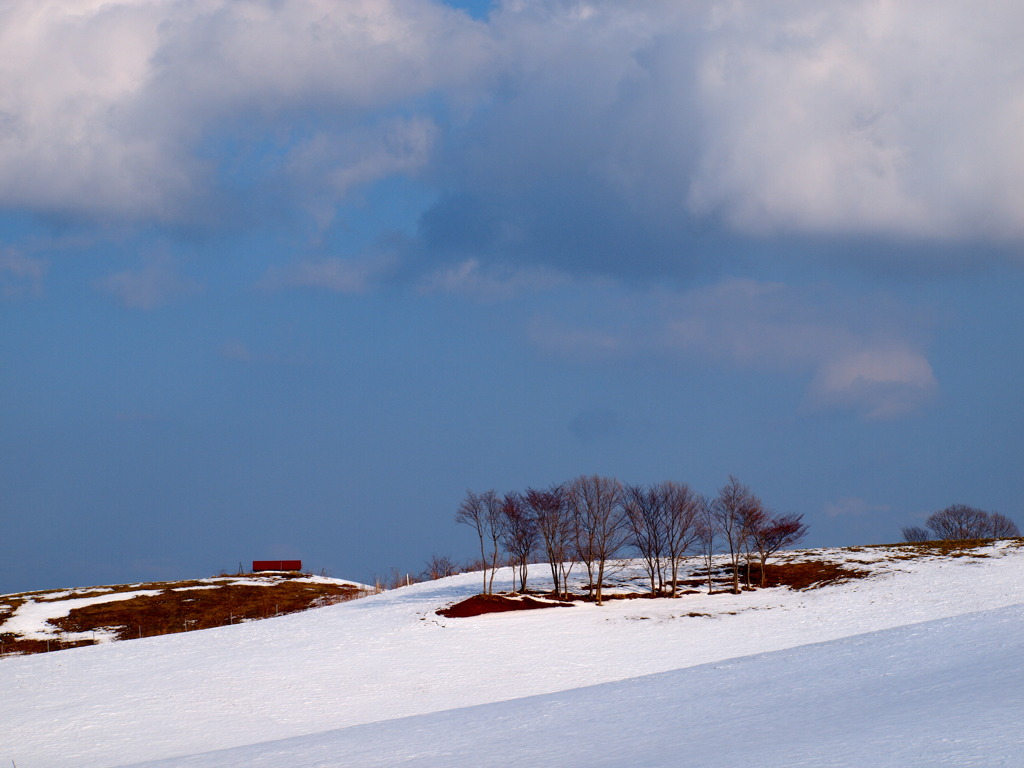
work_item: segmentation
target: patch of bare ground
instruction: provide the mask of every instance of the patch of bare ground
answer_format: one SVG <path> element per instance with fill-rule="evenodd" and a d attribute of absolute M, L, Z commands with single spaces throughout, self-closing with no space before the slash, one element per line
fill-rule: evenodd
<path fill-rule="evenodd" d="M 474 596 L 448 607 L 435 611 L 438 615 L 448 618 L 464 618 L 499 612 L 517 611 L 559 607 L 572 607 L 572 602 L 548 600 L 540 600 L 527 595 L 517 596 L 497 594 L 487 595 L 481 595 Z"/>
<path fill-rule="evenodd" d="M 806 560 L 793 562 L 767 563 L 765 569 L 764 587 L 784 586 L 796 590 L 813 589 L 869 576 L 871 572 L 821 560 Z M 593 602 L 593 596 L 571 593 L 556 600 L 538 600 L 527 595 L 476 595 L 452 606 L 437 610 L 436 614 L 449 618 L 463 618 L 498 612 L 565 606 L 569 606 L 576 602 Z M 698 587 L 707 587 L 707 573 L 696 572 L 692 578 L 680 581 L 677 596 L 703 593 Z M 712 572 L 713 592 L 722 594 L 732 591 L 731 569 L 717 569 Z M 670 595 L 655 596 L 648 592 L 607 592 L 602 596 L 605 602 L 622 600 L 657 599 Z M 752 563 L 750 571 L 752 586 L 746 588 L 746 566 L 741 569 L 741 588 L 745 591 L 756 589 L 761 586 L 760 566 Z M 694 617 L 709 615 L 701 613 L 689 613 Z"/>
<path fill-rule="evenodd" d="M 303 582 L 279 577 L 265 585 L 253 585 L 199 581 L 122 585 L 101 591 L 76 593 L 73 597 L 133 591 L 160 589 L 160 593 L 72 609 L 66 617 L 50 619 L 49 624 L 64 633 L 114 632 L 119 641 L 209 628 L 292 613 L 354 599 L 364 594 L 357 586 L 344 584 Z M 5 632 L 0 638 L 3 655 L 35 653 L 94 644 L 92 639 L 69 641 L 54 638 L 49 640 L 27 639 Z M 49 602 L 41 594 L 38 601 Z"/>
<path fill-rule="evenodd" d="M 91 639 L 87 639 L 75 641 L 65 641 L 57 639 L 44 640 L 40 639 L 25 639 L 10 633 L 2 633 L 0 637 L 0 655 L 5 656 L 9 654 L 18 655 L 41 653 L 95 644 Z"/>
<path fill-rule="evenodd" d="M 795 590 L 806 590 L 866 577 L 870 575 L 870 571 L 850 567 L 826 561 L 811 560 L 807 561 L 771 563 L 765 565 L 764 587 L 785 586 Z M 754 565 L 751 570 L 751 577 L 755 585 L 760 585 L 760 565 Z"/>
<path fill-rule="evenodd" d="M 765 564 L 763 587 L 788 587 L 795 590 L 811 589 L 869 576 L 871 572 L 863 569 L 850 568 L 847 563 L 839 564 L 824 560 L 794 560 Z M 752 562 L 749 567 L 749 577 L 751 586 L 747 588 L 748 569 L 745 563 L 740 568 L 740 586 L 744 591 L 762 587 L 760 563 Z M 712 592 L 732 592 L 732 567 L 712 570 Z M 679 585 L 690 588 L 682 594 L 706 591 L 708 584 L 708 575 L 706 571 L 697 571 Z"/>

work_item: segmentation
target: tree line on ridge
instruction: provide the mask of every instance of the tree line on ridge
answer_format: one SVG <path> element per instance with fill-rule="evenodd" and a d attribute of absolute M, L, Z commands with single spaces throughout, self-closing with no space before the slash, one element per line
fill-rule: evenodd
<path fill-rule="evenodd" d="M 479 546 L 483 594 L 492 594 L 495 573 L 504 563 L 502 553 L 514 568 L 514 587 L 521 592 L 527 588 L 528 563 L 538 553 L 549 565 L 555 595 L 568 597 L 569 574 L 579 565 L 586 572 L 588 597 L 601 604 L 603 586 L 609 563 L 627 549 L 633 549 L 644 567 L 652 596 L 677 596 L 679 585 L 679 568 L 682 558 L 699 553 L 704 557 L 710 585 L 712 557 L 720 551 L 727 554 L 734 593 L 740 593 L 741 562 L 746 559 L 748 584 L 751 560 L 759 562 L 762 585 L 768 557 L 803 540 L 808 528 L 800 515 L 771 512 L 748 487 L 732 476 L 712 500 L 693 491 L 687 484 L 669 481 L 649 486 L 626 485 L 611 477 L 584 475 L 562 484 L 505 493 L 468 491 L 454 516 L 457 523 L 469 526 L 476 534 Z"/>

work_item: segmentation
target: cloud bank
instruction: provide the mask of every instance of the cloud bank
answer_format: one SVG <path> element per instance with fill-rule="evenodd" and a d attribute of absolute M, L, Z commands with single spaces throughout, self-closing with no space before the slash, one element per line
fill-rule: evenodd
<path fill-rule="evenodd" d="M 343 194 L 348 183 L 408 170 L 418 137 L 389 138 L 403 130 L 386 120 L 369 136 L 358 128 L 361 119 L 380 115 L 411 97 L 456 86 L 478 72 L 482 34 L 469 18 L 428 0 L 354 0 L 342 4 L 320 0 L 273 2 L 269 0 L 214 1 L 198 4 L 182 0 L 46 0 L 14 0 L 0 12 L 0 44 L 6 52 L 0 67 L 0 205 L 14 208 L 161 221 L 197 215 L 197 201 L 223 170 L 209 152 L 210 142 L 271 141 L 286 166 L 299 167 L 319 154 L 318 171 Z M 350 144 L 366 140 L 376 159 L 368 163 Z M 275 173 L 280 163 L 253 172 Z M 304 135 L 303 123 L 314 125 L 312 136 Z M 390 162 L 380 156 L 391 150 L 398 159 Z"/>
<path fill-rule="evenodd" d="M 174 233 L 190 227 L 259 228 L 278 218 L 312 242 L 290 246 L 264 273 L 264 289 L 318 288 L 344 295 L 366 293 L 395 280 L 426 294 L 506 300 L 557 290 L 572 293 L 605 278 L 620 284 L 606 323 L 537 319 L 532 330 L 542 346 L 569 354 L 614 356 L 656 347 L 665 355 L 698 355 L 749 370 L 783 370 L 807 377 L 807 406 L 850 409 L 875 420 L 908 414 L 934 398 L 938 386 L 921 338 L 898 320 L 874 326 L 848 313 L 828 313 L 816 292 L 769 283 L 721 279 L 752 259 L 859 258 L 857 244 L 871 242 L 868 258 L 956 260 L 961 267 L 993 248 L 1018 260 L 1024 235 L 1024 84 L 1024 7 L 995 0 L 804 0 L 768 5 L 747 0 L 503 0 L 481 21 L 436 0 L 210 0 L 10 0 L 0 13 L 0 210 L 105 226 L 108 222 Z M 168 263 L 144 263 L 93 283 L 131 308 L 151 309 L 200 289 Z M 39 293 L 46 262 L 19 257 L 16 246 L 0 260 L 0 291 Z M 385 185 L 400 180 L 416 188 L 401 215 L 388 218 Z M 358 247 L 333 248 L 348 228 L 365 220 Z M 651 285 L 711 286 L 654 290 Z"/>
<path fill-rule="evenodd" d="M 738 1 L 633 3 L 569 0 L 503 1 L 483 23 L 433 0 L 299 0 L 190 3 L 185 0 L 11 0 L 0 14 L 0 79 L 0 205 L 16 210 L 163 221 L 199 216 L 210 198 L 222 195 L 233 166 L 247 158 L 244 187 L 286 189 L 285 205 L 316 206 L 322 220 L 355 189 L 395 175 L 414 175 L 441 194 L 421 225 L 424 247 L 469 258 L 514 253 L 545 262 L 569 251 L 575 267 L 603 271 L 613 262 L 659 271 L 710 226 L 743 233 L 830 233 L 1017 242 L 1024 234 L 1024 52 L 1019 43 L 1024 7 L 993 0 L 969 3 L 951 0 L 760 3 Z"/>

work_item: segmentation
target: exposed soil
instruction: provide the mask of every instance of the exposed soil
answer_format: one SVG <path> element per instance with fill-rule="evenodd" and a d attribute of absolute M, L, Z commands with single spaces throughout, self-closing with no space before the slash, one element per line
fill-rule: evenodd
<path fill-rule="evenodd" d="M 120 640 L 197 630 L 291 613 L 353 599 L 363 594 L 358 587 L 340 584 L 302 582 L 283 579 L 261 586 L 226 583 L 182 582 L 118 586 L 95 594 L 152 589 L 164 589 L 158 594 L 92 605 L 72 610 L 66 617 L 49 620 L 51 625 L 64 632 L 114 631 Z M 59 640 L 28 640 L 6 632 L 0 638 L 3 653 L 35 653 L 93 644 L 91 638 L 70 642 Z M 37 601 L 48 602 L 44 595 L 38 595 Z"/>
<path fill-rule="evenodd" d="M 824 561 L 809 561 L 767 563 L 765 569 L 765 587 L 785 586 L 795 590 L 811 589 L 867 576 L 871 572 Z M 593 601 L 588 595 L 572 594 L 557 601 L 536 599 L 527 595 L 519 596 L 497 595 L 477 595 L 444 609 L 439 609 L 436 613 L 447 618 L 463 618 L 498 612 L 569 606 L 576 602 Z M 712 570 L 712 582 L 716 593 L 731 592 L 732 584 L 731 569 Z M 608 592 L 603 595 L 603 601 L 643 599 L 661 599 L 646 592 Z M 760 565 L 752 562 L 750 571 L 752 587 L 746 587 L 746 565 L 741 567 L 740 586 L 744 591 L 760 587 Z M 680 587 L 707 587 L 707 572 L 697 572 L 689 579 L 679 582 Z M 700 594 L 702 589 L 680 589 L 679 595 Z"/>
<path fill-rule="evenodd" d="M 497 594 L 492 595 L 476 595 L 446 608 L 437 610 L 438 615 L 448 618 L 463 618 L 499 612 L 529 610 L 558 607 L 572 607 L 572 602 L 540 600 L 527 596 L 512 596 Z"/>
<path fill-rule="evenodd" d="M 818 560 L 769 562 L 765 566 L 764 587 L 784 586 L 797 590 L 816 588 L 870 575 L 870 571 Z M 679 581 L 679 595 L 706 593 L 708 582 L 708 571 L 694 571 L 687 579 Z M 711 574 L 713 592 L 732 591 L 732 568 L 713 569 Z M 761 587 L 761 573 L 759 561 L 752 561 L 749 568 L 751 588 Z M 744 562 L 740 567 L 740 587 L 746 591 L 747 567 Z"/>
<path fill-rule="evenodd" d="M 768 563 L 765 567 L 765 587 L 784 586 L 797 590 L 811 589 L 869 576 L 870 571 L 823 561 L 803 561 L 797 562 Z M 758 563 L 751 566 L 751 581 L 757 587 L 760 583 L 760 567 Z"/>

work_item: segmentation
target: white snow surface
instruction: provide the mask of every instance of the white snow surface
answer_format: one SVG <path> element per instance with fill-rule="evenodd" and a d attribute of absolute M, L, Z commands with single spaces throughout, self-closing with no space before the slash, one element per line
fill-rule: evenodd
<path fill-rule="evenodd" d="M 479 573 L 406 587 L 352 602 L 260 622 L 2 660 L 0 673 L 0 762 L 32 767 L 130 765 L 321 768 L 348 766 L 628 765 L 633 766 L 1020 766 L 1019 729 L 1024 701 L 1024 549 L 1012 541 L 976 550 L 977 556 L 887 561 L 893 551 L 878 549 L 805 553 L 875 568 L 877 576 L 813 590 L 766 589 L 735 595 L 689 595 L 673 600 L 631 600 L 458 619 L 442 619 L 433 611 L 479 591 Z M 507 589 L 511 574 L 504 570 L 498 577 Z M 530 573 L 539 582 L 545 568 L 537 566 Z"/>
<path fill-rule="evenodd" d="M 160 590 L 137 590 L 135 591 L 102 594 L 89 597 L 62 599 L 54 599 L 54 594 L 64 597 L 67 593 L 46 594 L 46 600 L 27 599 L 16 608 L 13 614 L 0 625 L 0 634 L 9 633 L 20 635 L 23 639 L 39 639 L 44 640 L 58 637 L 66 641 L 72 641 L 89 638 L 95 635 L 97 639 L 108 641 L 113 638 L 113 634 L 87 632 L 79 633 L 61 633 L 52 625 L 48 624 L 49 620 L 65 617 L 73 610 L 92 605 L 126 600 L 142 596 L 159 594 Z"/>

